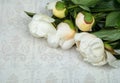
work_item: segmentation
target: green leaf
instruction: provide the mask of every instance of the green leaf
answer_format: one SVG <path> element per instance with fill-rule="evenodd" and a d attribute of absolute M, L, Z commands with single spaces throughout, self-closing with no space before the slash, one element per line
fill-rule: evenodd
<path fill-rule="evenodd" d="M 120 4 L 120 0 L 116 0 L 119 2 Z"/>
<path fill-rule="evenodd" d="M 116 11 L 120 10 L 120 4 L 115 0 L 102 0 L 98 3 L 97 3 L 95 7 L 91 8 L 91 11 L 94 12 L 103 12 Z"/>
<path fill-rule="evenodd" d="M 111 30 L 101 30 L 97 32 L 92 33 L 103 40 L 110 41 L 111 42 L 115 41 L 120 40 L 120 29 L 115 29 Z"/>
<path fill-rule="evenodd" d="M 68 12 L 66 19 L 67 18 L 69 17 L 70 18 L 68 19 L 75 20 L 78 13 L 82 11 L 81 7 L 80 9 L 79 6 L 77 6 L 77 7 L 69 9 Z M 72 16 L 73 19 L 71 19 Z M 71 7 L 73 7 L 72 5 Z"/>
<path fill-rule="evenodd" d="M 83 10 L 90 11 L 89 7 L 83 5 L 79 5 L 79 7 L 83 9 Z"/>
<path fill-rule="evenodd" d="M 106 27 L 115 27 L 120 28 L 120 11 L 118 12 L 111 12 L 111 13 L 107 15 L 106 20 Z"/>
<path fill-rule="evenodd" d="M 120 49 L 120 40 L 116 40 L 118 41 L 111 42 L 110 45 L 115 49 Z"/>
<path fill-rule="evenodd" d="M 30 12 L 24 11 L 29 17 L 33 17 L 36 13 L 32 13 Z"/>
<path fill-rule="evenodd" d="M 78 4 L 90 7 L 91 6 L 96 5 L 97 2 L 101 0 L 71 0 L 74 4 Z"/>

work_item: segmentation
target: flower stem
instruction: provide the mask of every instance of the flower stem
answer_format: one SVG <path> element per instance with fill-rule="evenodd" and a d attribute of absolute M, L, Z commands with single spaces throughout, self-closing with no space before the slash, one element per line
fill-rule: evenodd
<path fill-rule="evenodd" d="M 116 11 L 120 11 L 120 9 L 103 9 L 105 10 L 101 9 L 91 9 L 92 13 L 103 12 L 107 12 Z"/>
<path fill-rule="evenodd" d="M 72 9 L 76 7 L 78 7 L 78 5 L 73 5 L 75 6 L 71 6 L 66 9 Z"/>

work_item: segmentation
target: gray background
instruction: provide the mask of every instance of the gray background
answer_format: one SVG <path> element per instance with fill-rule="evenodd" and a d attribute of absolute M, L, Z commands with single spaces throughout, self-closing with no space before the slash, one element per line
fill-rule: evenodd
<path fill-rule="evenodd" d="M 45 5 L 49 2 L 54 0 L 0 0 L 0 83 L 120 83 L 120 68 L 115 69 L 110 67 L 106 65 L 102 67 L 95 67 L 83 61 L 81 57 L 79 57 L 79 54 L 74 46 L 72 49 L 67 50 L 63 50 L 60 48 L 56 49 L 52 48 L 49 47 L 45 39 L 42 38 L 40 39 L 35 38 L 30 35 L 28 28 L 28 23 L 32 20 L 23 12 L 26 11 L 36 12 L 38 13 L 40 12 L 46 14 L 50 14 L 50 11 L 46 10 Z"/>

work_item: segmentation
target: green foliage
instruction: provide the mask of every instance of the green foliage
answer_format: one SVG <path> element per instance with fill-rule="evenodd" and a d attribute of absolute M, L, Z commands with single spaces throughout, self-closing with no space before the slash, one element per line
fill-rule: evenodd
<path fill-rule="evenodd" d="M 120 49 L 120 39 L 118 40 L 110 43 L 110 45 L 115 49 Z"/>
<path fill-rule="evenodd" d="M 32 17 L 36 14 L 35 13 L 24 11 L 29 17 Z"/>
<path fill-rule="evenodd" d="M 95 5 L 96 5 L 97 2 L 101 0 L 70 0 L 75 4 L 84 5 L 89 7 Z"/>
<path fill-rule="evenodd" d="M 115 0 L 100 0 L 102 1 L 98 1 L 100 2 L 98 3 L 93 7 L 91 9 L 92 12 L 107 12 L 116 11 L 120 10 L 120 4 Z"/>
<path fill-rule="evenodd" d="M 107 15 L 106 20 L 106 27 L 111 27 L 120 28 L 120 11 L 116 11 L 118 12 L 112 12 Z"/>
<path fill-rule="evenodd" d="M 120 0 L 116 0 L 119 2 L 120 4 Z"/>
<path fill-rule="evenodd" d="M 104 41 L 108 43 L 115 49 L 120 49 L 120 29 L 113 29 L 109 30 L 102 30 L 92 33 L 95 35 L 100 38 Z"/>
<path fill-rule="evenodd" d="M 101 30 L 97 32 L 92 33 L 94 34 L 98 37 L 106 41 L 108 41 L 112 42 L 116 41 L 120 39 L 120 29 L 113 29 L 109 30 Z"/>
<path fill-rule="evenodd" d="M 90 11 L 90 8 L 86 6 L 82 5 L 79 5 L 80 8 L 86 11 Z"/>

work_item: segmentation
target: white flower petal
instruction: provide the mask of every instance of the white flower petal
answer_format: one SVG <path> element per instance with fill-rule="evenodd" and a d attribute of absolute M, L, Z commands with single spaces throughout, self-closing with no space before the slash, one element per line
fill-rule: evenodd
<path fill-rule="evenodd" d="M 49 35 L 48 36 L 48 40 L 47 38 L 48 44 L 52 47 L 57 48 L 59 45 L 59 37 L 56 36 L 56 34 L 51 34 Z"/>
<path fill-rule="evenodd" d="M 86 36 L 91 38 L 89 39 L 93 38 L 96 38 L 96 36 L 92 34 L 90 34 L 86 32 L 81 32 L 83 33 L 76 33 L 74 39 L 76 40 L 74 41 L 79 41 L 85 37 Z"/>
<path fill-rule="evenodd" d="M 62 23 L 64 22 L 60 23 L 57 27 L 57 31 L 56 35 L 60 37 L 61 39 L 65 39 L 64 40 L 73 38 L 75 34 L 75 31 L 71 29 L 69 25 L 66 23 Z"/>
<path fill-rule="evenodd" d="M 75 35 L 75 40 L 77 44 L 77 49 L 83 57 L 85 61 L 86 61 L 94 65 L 98 66 L 106 64 L 106 62 L 107 62 L 105 57 L 106 57 L 104 50 L 104 46 L 102 40 L 91 34 L 84 32 L 80 33 Z"/>
<path fill-rule="evenodd" d="M 97 66 L 101 66 L 106 64 L 107 62 L 105 57 L 103 57 L 102 61 L 94 63 L 92 63 L 92 65 Z"/>
<path fill-rule="evenodd" d="M 48 40 L 47 40 L 49 45 L 52 47 L 56 47 L 55 48 L 59 46 L 61 46 L 62 49 L 67 49 L 71 48 L 74 44 L 74 39 L 73 39 L 75 32 L 76 31 L 72 30 L 71 29 L 67 23 L 61 23 L 57 26 L 57 30 L 56 33 L 48 35 Z"/>
<path fill-rule="evenodd" d="M 48 3 L 47 8 L 49 10 L 53 10 L 51 9 L 55 8 L 56 2 L 58 1 L 56 1 Z M 61 0 L 59 0 L 59 1 L 60 1 Z"/>
<path fill-rule="evenodd" d="M 58 23 L 57 30 L 57 35 L 61 37 L 61 38 L 65 37 L 66 34 L 70 34 L 67 32 L 70 32 L 70 28 L 68 24 L 67 23 L 63 23 L 63 22 L 59 24 Z"/>
<path fill-rule="evenodd" d="M 62 23 L 64 22 L 60 23 L 57 27 L 57 31 L 56 36 L 60 38 L 59 41 L 59 45 L 60 45 L 62 49 L 67 49 L 71 48 L 74 44 L 74 38 L 73 40 L 75 33 L 75 31 L 71 29 L 69 25 L 66 23 Z"/>
<path fill-rule="evenodd" d="M 60 40 L 60 43 L 59 43 L 62 49 L 69 49 L 75 44 L 74 39 L 72 39 L 64 41 Z"/>
<path fill-rule="evenodd" d="M 37 14 L 33 16 L 32 20 L 29 24 L 29 29 L 31 34 L 36 37 L 45 37 L 46 38 L 49 34 L 57 32 L 56 31 L 55 27 L 50 23 L 54 21 L 54 19 L 46 15 L 42 14 Z"/>
<path fill-rule="evenodd" d="M 39 21 L 43 20 L 44 21 L 48 22 L 52 22 L 56 21 L 52 18 L 46 15 L 42 14 L 38 14 L 34 15 L 32 20 Z"/>
<path fill-rule="evenodd" d="M 116 68 L 119 67 L 120 67 L 120 60 L 117 60 L 110 52 L 106 51 L 107 59 L 109 65 Z"/>
<path fill-rule="evenodd" d="M 29 29 L 31 34 L 36 37 L 46 37 L 49 35 L 47 34 L 54 33 L 56 32 L 56 30 L 52 24 L 44 21 L 31 21 L 29 25 Z"/>

